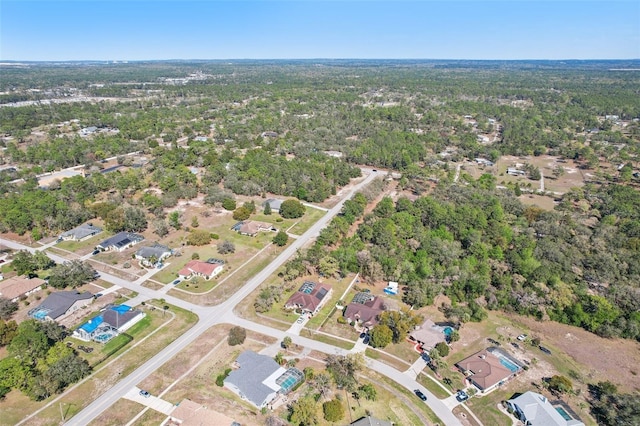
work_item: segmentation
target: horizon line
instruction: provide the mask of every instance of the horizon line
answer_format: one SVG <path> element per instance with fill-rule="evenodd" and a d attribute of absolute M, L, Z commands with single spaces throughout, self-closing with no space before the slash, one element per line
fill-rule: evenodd
<path fill-rule="evenodd" d="M 295 58 L 290 58 L 185 58 L 143 59 L 49 59 L 45 60 L 31 59 L 0 59 L 0 64 L 7 63 L 25 63 L 82 62 L 125 62 L 174 61 L 312 61 L 316 60 L 325 61 L 363 60 L 368 61 L 470 61 L 506 61 L 510 62 L 525 61 L 640 61 L 640 57 L 636 58 L 558 58 L 554 59 L 548 58 L 520 58 L 518 59 L 494 58 L 399 58 L 371 57 L 367 58 L 349 57 L 317 57 Z"/>

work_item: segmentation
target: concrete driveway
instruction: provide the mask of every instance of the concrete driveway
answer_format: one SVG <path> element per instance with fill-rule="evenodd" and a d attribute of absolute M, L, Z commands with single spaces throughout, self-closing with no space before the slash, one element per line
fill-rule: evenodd
<path fill-rule="evenodd" d="M 132 401 L 137 402 L 163 414 L 168 415 L 172 412 L 175 407 L 174 405 L 155 396 L 151 395 L 149 397 L 145 397 L 139 394 L 141 388 L 136 387 L 132 388 L 123 395 L 124 398 Z"/>

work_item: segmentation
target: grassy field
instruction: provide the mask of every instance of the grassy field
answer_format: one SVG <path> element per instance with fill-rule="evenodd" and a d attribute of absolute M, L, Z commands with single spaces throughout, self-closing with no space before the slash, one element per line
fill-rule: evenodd
<path fill-rule="evenodd" d="M 42 409 L 35 417 L 30 420 L 30 424 L 57 425 L 61 420 L 60 409 L 64 407 L 66 419 L 75 414 L 126 375 L 157 353 L 195 324 L 197 317 L 189 312 L 173 306 L 168 309 L 176 316 L 171 317 L 160 309 L 154 309 L 149 302 L 144 309 L 149 319 L 131 328 L 128 333 L 133 337 L 132 342 L 111 355 L 109 359 L 114 359 L 115 355 L 123 354 L 118 359 L 111 362 L 107 361 L 101 363 L 89 378 L 64 393 L 59 401 L 48 406 L 46 405 L 58 395 L 39 402 L 30 401 L 18 391 L 12 391 L 0 405 L 2 412 L 0 419 L 0 425 L 13 425 L 29 414 Z M 69 338 L 73 343 L 95 348 L 91 354 L 79 353 L 87 358 L 90 363 L 99 359 L 108 347 L 93 342 L 88 343 Z"/>
<path fill-rule="evenodd" d="M 324 334 L 316 333 L 313 331 L 306 329 L 302 329 L 299 336 L 305 337 L 321 342 L 349 350 L 354 346 L 354 342 L 347 341 L 331 337 Z"/>

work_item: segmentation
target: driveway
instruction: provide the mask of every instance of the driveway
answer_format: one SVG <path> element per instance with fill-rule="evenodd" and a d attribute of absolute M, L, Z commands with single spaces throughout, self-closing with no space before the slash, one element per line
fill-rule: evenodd
<path fill-rule="evenodd" d="M 157 397 L 152 395 L 145 397 L 139 394 L 141 388 L 133 387 L 123 395 L 123 398 L 139 403 L 148 407 L 154 410 L 162 413 L 168 415 L 172 412 L 175 407 L 174 405 Z"/>

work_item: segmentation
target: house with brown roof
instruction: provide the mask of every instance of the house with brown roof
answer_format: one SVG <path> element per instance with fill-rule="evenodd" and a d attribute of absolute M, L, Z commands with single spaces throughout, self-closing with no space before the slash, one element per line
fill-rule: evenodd
<path fill-rule="evenodd" d="M 242 235 L 252 236 L 256 236 L 260 232 L 277 232 L 278 230 L 271 224 L 266 222 L 254 221 L 248 220 L 237 224 L 232 228 Z"/>
<path fill-rule="evenodd" d="M 332 291 L 332 287 L 326 284 L 320 284 L 309 281 L 305 281 L 297 292 L 296 292 L 289 298 L 285 304 L 285 309 L 296 309 L 301 311 L 301 313 L 308 313 L 313 314 L 317 313 L 326 301 L 330 299 Z"/>
<path fill-rule="evenodd" d="M 518 361 L 501 349 L 496 347 L 491 347 L 480 351 L 462 360 L 455 364 L 456 366 L 479 391 L 485 393 L 490 391 L 501 385 L 522 371 L 523 365 Z"/>
<path fill-rule="evenodd" d="M 352 302 L 347 305 L 343 315 L 349 323 L 354 322 L 365 328 L 371 328 L 377 324 L 379 315 L 386 309 L 383 299 L 365 292 L 360 292 L 355 295 Z"/>
<path fill-rule="evenodd" d="M 37 277 L 31 278 L 24 276 L 15 276 L 10 278 L 0 281 L 0 296 L 13 301 L 17 301 L 20 297 L 32 294 L 40 290 L 45 282 L 45 281 Z"/>
<path fill-rule="evenodd" d="M 196 276 L 203 277 L 208 280 L 220 273 L 224 268 L 224 262 L 220 261 L 205 262 L 198 260 L 190 260 L 178 273 L 180 279 L 186 280 Z"/>

